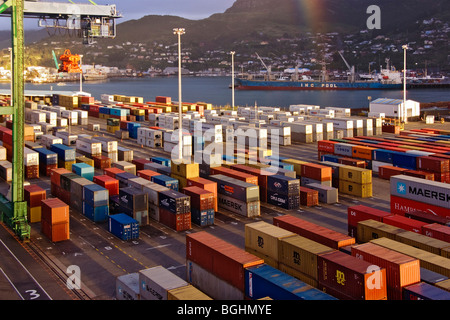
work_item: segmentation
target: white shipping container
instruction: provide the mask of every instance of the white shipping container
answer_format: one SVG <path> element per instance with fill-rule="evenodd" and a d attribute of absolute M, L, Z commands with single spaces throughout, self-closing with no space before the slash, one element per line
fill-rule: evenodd
<path fill-rule="evenodd" d="M 159 206 L 159 193 L 161 192 L 170 190 L 170 189 L 164 186 L 155 183 L 152 183 L 144 185 L 143 190 L 148 196 L 148 203 L 157 206 Z"/>
<path fill-rule="evenodd" d="M 118 146 L 118 141 L 116 140 L 111 140 L 111 138 L 103 137 L 92 137 L 92 141 L 96 142 L 100 142 L 102 147 L 102 151 L 105 152 L 117 152 Z"/>
<path fill-rule="evenodd" d="M 69 146 L 74 146 L 76 143 L 77 138 L 78 140 L 78 135 L 72 134 L 68 133 L 70 132 L 62 131 L 60 131 L 55 133 L 55 136 L 62 139 L 63 140 L 63 144 Z"/>
<path fill-rule="evenodd" d="M 189 285 L 187 282 L 165 268 L 161 266 L 150 268 L 139 271 L 139 277 L 141 300 L 167 300 L 167 291 Z"/>
<path fill-rule="evenodd" d="M 51 145 L 56 144 L 63 144 L 63 140 L 62 139 L 50 134 L 45 134 L 41 136 L 41 141 L 42 145 L 46 147 L 46 148 L 50 148 Z"/>
<path fill-rule="evenodd" d="M 148 180 L 141 177 L 136 178 L 130 179 L 127 180 L 128 186 L 138 189 L 138 190 L 143 191 L 145 185 L 146 186 L 148 184 L 152 184 L 152 182 Z"/>
<path fill-rule="evenodd" d="M 39 153 L 33 150 L 26 147 L 24 147 L 24 165 L 29 166 L 34 166 L 39 165 Z"/>
<path fill-rule="evenodd" d="M 136 271 L 136 273 L 132 273 L 120 276 L 116 278 L 116 300 L 140 300 L 139 279 L 139 275 Z"/>
<path fill-rule="evenodd" d="M 4 161 L 7 160 L 7 149 L 5 147 L 1 146 L 0 147 L 0 161 Z"/>
<path fill-rule="evenodd" d="M 96 142 L 91 140 L 87 138 L 81 138 L 80 135 L 76 142 L 76 149 L 89 154 L 98 155 L 102 154 L 102 145 L 100 142 Z"/>

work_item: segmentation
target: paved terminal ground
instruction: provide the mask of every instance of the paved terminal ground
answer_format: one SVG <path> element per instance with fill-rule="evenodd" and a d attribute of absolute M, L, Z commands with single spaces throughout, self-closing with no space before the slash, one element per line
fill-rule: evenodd
<path fill-rule="evenodd" d="M 365 199 L 339 194 L 339 203 L 312 207 L 301 207 L 297 210 L 288 211 L 265 203 L 261 203 L 261 216 L 253 219 L 220 210 L 216 214 L 214 225 L 202 228 L 194 225 L 190 231 L 177 232 L 155 221 L 151 221 L 150 225 L 141 227 L 139 240 L 127 242 L 122 241 L 108 232 L 106 223 L 94 223 L 71 208 L 70 227 L 70 240 L 53 243 L 40 233 L 40 223 L 33 223 L 30 246 L 48 263 L 43 268 L 42 263 L 27 261 L 26 265 L 31 274 L 37 274 L 36 279 L 52 299 L 88 299 L 107 300 L 115 298 L 115 281 L 117 276 L 160 265 L 165 267 L 182 278 L 186 279 L 185 256 L 185 234 L 204 230 L 243 249 L 245 244 L 244 227 L 246 223 L 263 220 L 271 224 L 273 217 L 285 214 L 291 214 L 340 232 L 347 234 L 347 208 L 352 205 L 363 204 L 389 212 L 389 181 L 373 177 L 373 197 Z M 317 160 L 317 143 L 295 144 L 280 148 L 280 155 L 306 161 Z M 0 299 L 21 300 L 20 290 L 14 287 L 7 276 L 11 270 L 0 269 Z M 82 294 L 76 295 L 70 290 L 61 290 L 65 285 L 64 273 L 68 274 L 66 269 L 70 266 L 80 267 Z M 119 141 L 120 146 L 132 148 L 134 152 L 134 158 L 147 158 L 151 156 L 170 156 L 161 149 L 141 148 L 134 139 Z M 73 126 L 69 129 L 75 134 L 83 133 L 102 135 L 117 139 L 106 131 L 106 120 L 89 118 L 90 123 L 98 123 L 102 127 L 99 132 L 88 131 L 86 126 Z M 449 123 L 428 125 L 423 122 L 407 123 L 405 129 L 422 128 L 428 127 L 450 129 Z M 42 177 L 29 182 L 45 187 L 50 197 L 50 177 Z M 50 273 L 57 273 L 60 277 L 53 277 L 53 282 L 42 275 L 42 268 Z M 12 237 L 1 225 L 1 239 Z M 101 170 L 96 169 L 96 175 L 102 174 Z M 55 282 L 61 283 L 55 287 Z M 383 136 L 393 135 L 384 133 Z"/>

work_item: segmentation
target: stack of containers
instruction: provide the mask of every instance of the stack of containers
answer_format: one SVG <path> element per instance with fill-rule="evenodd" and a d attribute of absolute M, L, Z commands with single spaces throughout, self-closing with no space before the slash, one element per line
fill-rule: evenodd
<path fill-rule="evenodd" d="M 417 169 L 434 173 L 434 180 L 441 182 L 450 183 L 450 160 L 448 159 L 441 158 L 430 156 L 423 157 L 417 157 Z"/>
<path fill-rule="evenodd" d="M 218 199 L 218 206 L 237 214 L 249 217 L 260 216 L 260 196 L 259 187 L 239 180 L 222 175 L 213 175 L 208 178 L 217 183 Z"/>
<path fill-rule="evenodd" d="M 110 232 L 120 239 L 124 241 L 135 240 L 139 239 L 139 225 L 138 221 L 123 213 L 118 214 L 110 215 L 108 221 L 108 231 Z"/>
<path fill-rule="evenodd" d="M 76 142 L 76 149 L 79 153 L 88 157 L 89 158 L 93 159 L 93 157 L 103 156 L 102 155 L 102 146 L 101 142 L 94 141 L 89 138 L 87 135 L 81 136 L 80 134 Z"/>
<path fill-rule="evenodd" d="M 68 146 L 66 146 L 62 144 L 55 144 L 51 145 L 50 150 L 58 154 L 58 168 L 64 168 L 67 170 L 72 170 L 72 165 L 76 163 L 76 154 L 75 149 Z"/>
<path fill-rule="evenodd" d="M 78 175 L 88 180 L 93 181 L 95 171 L 94 167 L 91 166 L 85 163 L 76 163 L 72 165 L 72 171 Z"/>
<path fill-rule="evenodd" d="M 330 167 L 324 165 L 312 163 L 303 163 L 301 166 L 301 186 L 305 186 L 311 183 L 316 183 L 331 187 L 332 185 L 332 171 Z"/>
<path fill-rule="evenodd" d="M 179 288 L 183 288 L 188 286 L 187 282 L 165 268 L 161 266 L 158 266 L 138 271 L 140 288 L 139 291 L 141 300 L 168 300 L 169 294 L 171 291 Z"/>
<path fill-rule="evenodd" d="M 146 192 L 133 187 L 119 188 L 119 208 L 125 213 L 131 217 L 139 222 L 139 225 L 149 225 L 148 214 L 148 196 Z"/>
<path fill-rule="evenodd" d="M 265 263 L 275 268 L 279 268 L 279 244 L 282 239 L 297 236 L 295 233 L 268 223 L 264 221 L 258 221 L 260 222 L 249 223 L 245 225 L 245 250 L 250 253 L 264 259 Z"/>
<path fill-rule="evenodd" d="M 232 165 L 231 167 L 232 169 L 258 177 L 258 184 L 260 192 L 260 201 L 263 202 L 267 202 L 267 180 L 268 176 L 273 175 L 277 174 L 276 173 L 266 170 L 262 168 L 256 168 L 245 165 L 238 164 L 236 165 Z"/>
<path fill-rule="evenodd" d="M 179 190 L 180 190 L 187 186 L 187 179 L 200 177 L 199 176 L 199 164 L 197 163 L 189 163 L 177 162 L 172 160 L 171 165 L 170 163 L 171 173 L 171 177 L 177 179 L 179 182 L 178 186 Z"/>
<path fill-rule="evenodd" d="M 94 183 L 89 185 L 84 186 L 83 191 L 83 213 L 86 217 L 95 222 L 106 222 L 109 214 L 109 194 L 107 189 Z"/>
<path fill-rule="evenodd" d="M 245 268 L 263 264 L 264 260 L 204 231 L 198 232 L 186 235 L 186 277 L 188 282 L 202 291 L 215 300 L 243 300 L 245 296 Z"/>
<path fill-rule="evenodd" d="M 28 185 L 24 187 L 24 199 L 27 203 L 27 217 L 29 222 L 32 223 L 41 221 L 42 205 L 41 201 L 46 199 L 46 190 L 37 185 Z"/>
<path fill-rule="evenodd" d="M 58 242 L 70 239 L 69 230 L 69 205 L 57 198 L 50 198 L 52 199 L 41 200 L 42 207 L 41 220 L 41 232 L 48 238 L 53 242 Z"/>
<path fill-rule="evenodd" d="M 199 226 L 205 226 L 214 225 L 215 208 L 215 198 L 214 193 L 201 188 L 196 186 L 192 186 L 183 188 L 183 193 L 190 197 L 191 205 L 191 221 L 195 224 Z"/>
<path fill-rule="evenodd" d="M 161 175 L 152 176 L 150 181 L 176 191 L 179 191 L 179 180 L 176 179 L 164 174 L 159 174 Z"/>
<path fill-rule="evenodd" d="M 74 209 L 81 213 L 83 213 L 83 207 L 84 187 L 86 186 L 95 183 L 85 178 L 79 177 L 72 180 L 71 179 L 70 190 L 70 206 Z"/>
<path fill-rule="evenodd" d="M 98 169 L 105 170 L 103 169 L 111 168 L 111 163 L 112 163 L 111 159 L 105 156 L 101 155 L 93 155 L 92 158 L 94 162 L 94 167 Z"/>
<path fill-rule="evenodd" d="M 39 178 L 39 153 L 34 150 L 24 147 L 24 157 L 25 175 L 27 179 L 30 179 Z"/>
<path fill-rule="evenodd" d="M 214 211 L 217 212 L 218 210 L 218 200 L 217 183 L 213 181 L 200 177 L 196 177 L 198 178 L 191 178 L 187 179 L 187 187 L 196 186 L 213 193 L 214 197 Z"/>
<path fill-rule="evenodd" d="M 156 221 L 160 222 L 160 217 L 159 213 L 160 209 L 159 204 L 159 196 L 160 192 L 165 191 L 169 191 L 170 189 L 161 185 L 154 183 L 152 184 L 148 184 L 143 187 L 143 192 L 147 193 L 148 201 L 148 213 L 149 217 Z"/>
<path fill-rule="evenodd" d="M 187 195 L 174 190 L 168 190 L 166 191 L 159 192 L 159 222 L 167 226 L 176 231 L 185 231 L 191 229 L 191 204 L 190 197 Z"/>
<path fill-rule="evenodd" d="M 35 148 L 37 149 L 33 149 L 39 154 L 39 164 L 40 174 L 44 176 L 50 176 L 51 170 L 54 169 L 58 168 L 58 156 L 56 153 L 45 148 Z"/>
<path fill-rule="evenodd" d="M 63 190 L 61 186 L 61 179 L 62 175 L 67 174 L 72 174 L 72 172 L 66 169 L 62 168 L 55 168 L 57 169 L 52 169 L 50 174 L 51 186 L 51 194 L 59 198 L 65 198 L 66 200 L 70 200 L 70 198 L 64 197 L 63 194 Z M 70 191 L 69 194 L 70 196 Z"/>
<path fill-rule="evenodd" d="M 450 216 L 450 184 L 402 175 L 397 175 L 390 178 L 391 209 L 391 213 L 403 215 L 407 212 L 414 210 L 428 212 L 433 212 L 433 214 L 445 217 Z"/>
<path fill-rule="evenodd" d="M 355 244 L 355 238 L 330 229 L 307 221 L 290 215 L 283 215 L 285 216 L 273 217 L 273 223 L 274 225 L 295 233 L 301 236 L 322 244 L 331 248 L 338 250 L 343 247 Z"/>
<path fill-rule="evenodd" d="M 339 192 L 342 193 L 352 195 L 363 198 L 372 197 L 372 170 L 350 166 L 339 167 Z"/>
<path fill-rule="evenodd" d="M 381 247 L 371 243 L 363 244 L 352 246 L 351 251 L 351 255 L 355 257 L 368 262 L 381 268 L 386 270 L 387 300 L 402 300 L 403 288 L 421 281 L 420 272 L 420 262 L 419 260 L 393 250 Z"/>
<path fill-rule="evenodd" d="M 102 147 L 102 155 L 108 158 L 110 158 L 112 163 L 117 162 L 118 160 L 118 141 L 114 140 L 111 140 L 111 138 L 103 137 L 94 137 L 93 136 L 92 141 L 96 142 L 100 142 Z"/>
<path fill-rule="evenodd" d="M 272 175 L 267 177 L 267 203 L 283 208 L 287 210 L 298 209 L 300 205 L 300 180 L 295 178 L 288 177 L 280 175 Z"/>

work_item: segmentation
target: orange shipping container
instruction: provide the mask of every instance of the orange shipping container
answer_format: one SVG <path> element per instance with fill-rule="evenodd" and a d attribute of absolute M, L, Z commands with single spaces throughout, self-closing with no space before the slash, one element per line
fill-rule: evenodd
<path fill-rule="evenodd" d="M 210 174 L 213 175 L 220 174 L 233 178 L 249 183 L 253 184 L 258 185 L 258 176 L 249 174 L 249 173 L 242 172 L 228 168 L 222 167 L 211 167 L 210 170 Z"/>
<path fill-rule="evenodd" d="M 354 145 L 356 146 L 352 146 L 352 152 L 353 158 L 359 158 L 361 159 L 372 160 L 372 151 L 377 149 L 374 148 L 362 146 L 358 146 Z"/>
<path fill-rule="evenodd" d="M 214 195 L 215 200 L 214 207 L 215 212 L 219 211 L 218 210 L 218 206 L 217 187 L 217 183 L 213 181 L 200 177 L 195 177 L 197 178 L 193 178 L 187 179 L 187 185 L 188 187 L 192 186 L 196 186 L 204 189 L 204 190 L 212 192 Z"/>
<path fill-rule="evenodd" d="M 62 223 L 52 224 L 44 220 L 41 220 L 41 232 L 53 242 L 57 242 L 67 240 L 70 238 L 69 231 L 69 222 Z"/>
<path fill-rule="evenodd" d="M 41 200 L 45 200 L 46 198 L 46 190 L 37 185 L 27 185 L 29 186 L 24 186 L 24 199 L 27 203 L 28 207 L 32 208 L 41 206 Z"/>
<path fill-rule="evenodd" d="M 72 173 L 72 172 L 64 168 L 55 168 L 57 169 L 53 169 L 50 174 L 51 179 L 51 183 L 52 183 L 59 187 L 61 186 L 60 183 L 60 179 L 61 175 L 68 173 Z"/>
<path fill-rule="evenodd" d="M 41 219 L 47 222 L 52 225 L 60 223 L 65 223 L 69 221 L 69 206 L 61 200 L 57 198 L 51 198 L 41 201 L 42 207 L 42 212 Z"/>
<path fill-rule="evenodd" d="M 382 247 L 372 243 L 366 243 L 360 245 L 352 246 L 351 251 L 351 255 L 357 258 L 361 259 L 386 270 L 386 274 L 387 294 L 388 300 L 402 300 L 402 288 L 409 285 L 420 282 L 420 262 L 419 260 L 393 250 Z"/>
<path fill-rule="evenodd" d="M 332 175 L 332 169 L 331 167 L 318 164 L 310 163 L 306 163 L 301 165 L 301 176 L 320 181 L 331 181 Z"/>
<path fill-rule="evenodd" d="M 338 251 L 327 253 L 318 256 L 318 288 L 323 291 L 341 300 L 387 300 L 386 275 L 386 270 L 382 268 L 375 271 L 372 264 L 342 252 Z"/>
<path fill-rule="evenodd" d="M 227 282 L 241 291 L 245 293 L 245 268 L 265 263 L 264 260 L 240 248 L 212 235 L 205 231 L 198 232 L 186 235 L 186 259 L 192 261 L 224 281 Z"/>

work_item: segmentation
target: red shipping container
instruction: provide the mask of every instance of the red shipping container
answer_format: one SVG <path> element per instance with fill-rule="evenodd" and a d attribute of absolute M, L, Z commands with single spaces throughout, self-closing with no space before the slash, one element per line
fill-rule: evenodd
<path fill-rule="evenodd" d="M 102 155 L 98 155 L 96 156 L 92 156 L 92 160 L 94 160 L 94 167 L 98 169 L 106 169 L 111 167 L 111 165 L 112 159 Z"/>
<path fill-rule="evenodd" d="M 109 196 L 119 195 L 119 180 L 118 180 L 107 175 L 102 175 L 100 176 L 94 176 L 93 181 L 93 182 L 103 187 L 109 191 Z"/>
<path fill-rule="evenodd" d="M 267 189 L 267 176 L 271 175 L 275 175 L 277 173 L 267 171 L 263 169 L 250 167 L 246 165 L 238 164 L 234 165 L 232 165 L 231 168 L 238 171 L 243 172 L 250 174 L 255 175 L 258 177 L 258 183 L 261 189 L 262 188 Z"/>
<path fill-rule="evenodd" d="M 327 293 L 341 300 L 387 300 L 386 274 L 386 269 L 380 268 L 374 272 L 374 266 L 370 263 L 359 259 L 355 257 L 339 251 L 327 253 L 317 256 L 318 270 L 318 288 Z"/>
<path fill-rule="evenodd" d="M 51 179 L 51 183 L 55 184 L 56 186 L 60 186 L 60 179 L 61 175 L 68 173 L 72 173 L 72 172 L 64 168 L 57 168 L 52 170 L 50 175 Z"/>
<path fill-rule="evenodd" d="M 69 221 L 69 206 L 64 202 L 58 198 L 52 198 L 41 201 L 42 207 L 41 220 L 44 220 L 51 224 L 64 223 Z"/>
<path fill-rule="evenodd" d="M 419 211 L 411 211 L 413 212 L 408 212 L 404 214 L 405 216 L 406 217 L 418 220 L 429 224 L 438 223 L 438 224 L 450 226 L 450 217 L 446 218 L 441 216 L 433 215 L 435 214 Z"/>
<path fill-rule="evenodd" d="M 314 180 L 323 181 L 331 181 L 332 176 L 332 172 L 331 167 L 318 164 L 310 163 L 306 163 L 301 165 L 301 174 L 302 178 L 303 176 Z"/>
<path fill-rule="evenodd" d="M 420 178 L 428 180 L 434 181 L 435 174 L 432 172 L 423 171 L 417 170 L 408 170 L 403 172 L 403 174 L 407 176 L 411 176 Z"/>
<path fill-rule="evenodd" d="M 219 175 L 219 174 L 223 175 L 243 181 L 249 183 L 253 184 L 258 185 L 258 180 L 259 182 L 258 176 L 252 175 L 248 173 L 239 171 L 224 167 L 211 167 L 210 170 L 210 175 Z"/>
<path fill-rule="evenodd" d="M 201 231 L 186 235 L 186 258 L 192 261 L 208 271 L 242 291 L 245 292 L 245 268 L 258 265 L 263 264 L 264 260 L 234 245 L 212 235 L 205 231 Z"/>
<path fill-rule="evenodd" d="M 24 186 L 24 199 L 27 203 L 28 207 L 32 208 L 36 207 L 40 207 L 42 205 L 41 202 L 42 200 L 46 200 L 46 190 L 41 187 L 37 185 L 26 185 L 28 186 Z"/>
<path fill-rule="evenodd" d="M 2 140 L 5 144 L 6 143 L 10 145 L 13 145 L 13 138 L 12 131 L 10 130 L 8 131 L 4 131 L 3 134 Z"/>
<path fill-rule="evenodd" d="M 185 187 L 182 192 L 190 197 L 191 201 L 191 207 L 201 211 L 205 210 L 214 209 L 215 205 L 215 197 L 213 192 L 205 190 L 199 187 L 195 186 Z"/>
<path fill-rule="evenodd" d="M 319 140 L 318 143 L 318 151 L 321 151 L 326 152 L 330 154 L 334 154 L 334 145 L 338 142 L 326 140 Z"/>
<path fill-rule="evenodd" d="M 53 242 L 57 242 L 67 240 L 70 238 L 69 229 L 69 222 L 53 224 L 51 224 L 45 220 L 41 220 L 41 232 L 48 238 Z"/>
<path fill-rule="evenodd" d="M 106 168 L 103 170 L 104 174 L 109 176 L 113 178 L 115 178 L 117 173 L 123 173 L 126 171 L 119 169 L 121 168 L 113 167 L 111 168 Z"/>
<path fill-rule="evenodd" d="M 417 168 L 420 169 L 429 171 L 434 172 L 442 173 L 450 171 L 450 167 L 449 162 L 450 160 L 448 160 L 441 158 L 430 156 L 425 156 L 423 157 L 418 157 L 417 160 Z"/>
<path fill-rule="evenodd" d="M 422 227 L 422 234 L 423 234 L 432 238 L 433 238 L 448 242 L 450 243 L 450 227 L 441 224 L 435 223 L 431 223 L 433 224 L 428 224 Z"/>
<path fill-rule="evenodd" d="M 307 221 L 290 215 L 282 215 L 284 216 L 273 217 L 273 225 L 274 225 L 297 234 L 304 237 L 322 244 L 337 250 L 341 247 L 350 245 L 355 244 L 355 238 L 330 229 Z"/>
<path fill-rule="evenodd" d="M 434 175 L 435 181 L 437 181 L 445 183 L 450 183 L 450 172 L 445 172 L 447 173 L 434 173 Z"/>
<path fill-rule="evenodd" d="M 159 222 L 172 229 L 176 231 L 186 231 L 191 229 L 191 213 L 175 214 L 167 210 L 160 208 L 159 209 Z"/>
<path fill-rule="evenodd" d="M 379 169 L 379 176 L 382 180 L 383 179 L 389 180 L 391 176 L 400 175 L 404 173 L 404 171 L 407 171 L 408 169 L 396 167 L 394 166 L 380 166 Z"/>
<path fill-rule="evenodd" d="M 402 300 L 402 288 L 409 285 L 420 282 L 420 262 L 419 260 L 393 250 L 379 246 L 370 242 L 364 244 L 353 246 L 351 248 L 351 255 L 359 259 L 363 260 L 386 270 L 387 300 Z"/>
<path fill-rule="evenodd" d="M 363 205 L 355 205 L 357 206 L 348 207 L 347 211 L 348 229 L 348 235 L 357 238 L 357 226 L 358 222 L 367 220 L 371 219 L 377 221 L 382 222 L 384 217 L 392 215 L 391 213 L 374 208 Z"/>
<path fill-rule="evenodd" d="M 146 169 L 145 170 L 141 170 L 137 171 L 137 176 L 145 179 L 151 181 L 151 177 L 161 175 L 160 173 L 150 170 Z"/>
<path fill-rule="evenodd" d="M 215 212 L 219 211 L 218 210 L 218 206 L 217 187 L 217 183 L 213 181 L 200 177 L 197 177 L 193 178 L 187 179 L 187 187 L 194 186 L 200 187 L 201 188 L 207 191 L 209 191 L 213 193 L 215 198 L 214 207 Z"/>
<path fill-rule="evenodd" d="M 394 215 L 396 214 L 384 217 L 382 222 L 387 224 L 393 226 L 409 231 L 415 232 L 418 233 L 422 233 L 422 227 L 426 225 L 426 223 L 413 219 L 408 218 L 402 215 Z"/>
<path fill-rule="evenodd" d="M 151 161 L 147 159 L 133 159 L 132 162 L 132 164 L 135 164 L 136 168 L 136 170 L 144 170 L 144 166 L 146 163 L 150 163 Z"/>
<path fill-rule="evenodd" d="M 366 168 L 366 163 L 364 160 L 360 160 L 351 158 L 340 158 L 337 162 L 341 164 L 353 166 L 361 168 Z"/>
<path fill-rule="evenodd" d="M 300 187 L 300 204 L 308 207 L 318 205 L 319 203 L 318 191 L 301 186 Z"/>
<path fill-rule="evenodd" d="M 407 199 L 391 195 L 390 199 L 391 205 L 391 214 L 405 215 L 405 213 L 417 211 L 421 211 L 448 218 L 450 218 L 450 209 L 442 207 L 434 206 L 429 204 Z"/>

